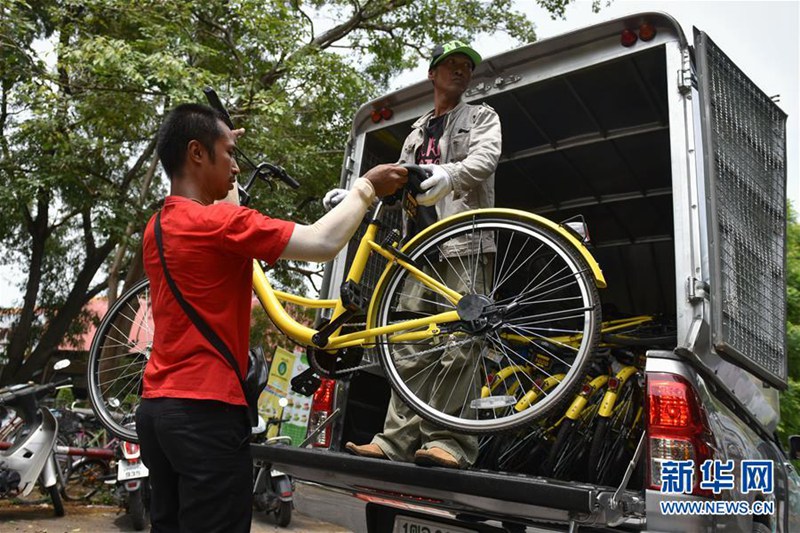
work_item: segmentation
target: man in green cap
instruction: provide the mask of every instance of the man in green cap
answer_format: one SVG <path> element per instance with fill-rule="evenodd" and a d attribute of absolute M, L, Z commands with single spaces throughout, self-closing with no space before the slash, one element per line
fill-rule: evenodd
<path fill-rule="evenodd" d="M 473 70 L 481 61 L 480 54 L 459 40 L 434 47 L 428 74 L 434 88 L 434 108 L 415 122 L 403 146 L 399 162 L 420 164 L 431 175 L 420 184 L 424 192 L 417 196 L 418 207 L 415 219 L 407 221 L 407 230 L 413 234 L 446 217 L 473 209 L 494 207 L 494 174 L 501 152 L 501 126 L 496 112 L 486 104 L 472 105 L 463 102 L 462 97 L 471 82 Z M 370 444 L 358 445 L 348 441 L 346 448 L 357 455 L 456 468 L 467 468 L 477 460 L 478 446 L 476 437 L 448 431 L 420 418 L 393 392 L 382 433 L 376 435 Z M 469 370 L 480 355 L 481 346 L 475 345 L 434 354 L 440 369 L 428 403 L 439 410 L 449 412 L 462 408 L 464 404 L 448 405 L 452 398 L 474 395 Z M 466 285 L 463 265 L 477 263 L 446 258 L 430 267 L 435 274 L 451 288 L 460 292 L 486 293 L 492 280 L 491 253 L 478 256 L 483 265 L 471 286 Z M 417 282 L 413 287 L 404 287 L 405 301 L 401 303 L 401 310 L 436 312 L 436 297 Z M 410 375 L 430 366 L 430 356 L 416 358 L 411 351 L 404 361 Z M 340 191 L 329 191 L 323 202 L 326 206 L 335 204 Z"/>

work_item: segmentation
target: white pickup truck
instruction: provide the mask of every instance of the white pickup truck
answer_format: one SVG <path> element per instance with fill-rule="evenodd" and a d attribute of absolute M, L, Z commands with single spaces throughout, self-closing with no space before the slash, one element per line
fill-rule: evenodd
<path fill-rule="evenodd" d="M 785 338 L 786 116 L 703 32 L 695 29 L 691 41 L 672 17 L 658 13 L 643 13 L 577 30 L 483 60 L 464 98 L 470 103 L 485 102 L 498 112 L 503 127 L 503 150 L 496 176 L 496 206 L 526 210 L 558 222 L 582 214 L 591 232 L 592 253 L 604 271 L 608 287 L 600 292 L 603 304 L 632 314 L 671 316 L 678 331 L 674 347 L 646 352 L 645 383 L 672 383 L 668 387 L 645 387 L 644 436 L 621 485 L 610 486 L 481 468 L 458 471 L 356 457 L 344 452 L 344 442 L 367 443 L 382 427 L 390 389 L 379 368 L 368 367 L 343 380 L 325 381 L 315 397 L 311 431 L 320 428 L 310 449 L 255 446 L 254 454 L 297 478 L 344 489 L 367 502 L 369 531 L 487 531 L 523 531 L 528 525 L 575 530 L 800 532 L 800 479 L 777 438 L 778 392 L 787 386 L 787 359 Z M 374 164 L 395 161 L 412 122 L 432 107 L 431 85 L 426 81 L 385 95 L 364 105 L 355 116 L 340 181 L 344 187 Z M 685 493 L 666 495 L 657 482 L 662 462 L 675 458 L 676 448 L 699 464 L 705 459 L 732 460 L 738 469 L 743 460 L 772 460 L 774 480 L 773 492 L 746 491 L 740 483 L 715 495 L 701 489 L 697 481 Z M 660 504 L 664 501 L 745 502 L 748 510 L 765 501 L 772 513 L 666 514 Z M 679 399 L 677 407 L 698 414 L 699 424 L 674 430 L 653 424 L 653 411 L 666 394 Z M 353 245 L 326 269 L 326 291 L 335 297 L 354 250 Z M 373 258 L 362 283 L 367 287 L 376 282 L 385 264 Z"/>

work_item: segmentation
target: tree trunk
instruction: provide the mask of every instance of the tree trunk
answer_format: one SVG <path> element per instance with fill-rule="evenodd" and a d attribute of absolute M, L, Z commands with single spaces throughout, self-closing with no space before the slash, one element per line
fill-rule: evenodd
<path fill-rule="evenodd" d="M 22 366 L 26 354 L 31 343 L 31 337 L 36 316 L 36 307 L 42 276 L 42 269 L 45 253 L 45 248 L 48 237 L 48 214 L 49 195 L 45 189 L 39 189 L 38 194 L 36 219 L 28 219 L 27 230 L 31 237 L 31 258 L 22 309 L 18 320 L 11 333 L 9 343 L 6 349 L 6 356 L 8 361 L 0 377 L 0 384 L 6 384 L 13 383 L 17 373 Z"/>
<path fill-rule="evenodd" d="M 75 282 L 64 304 L 46 326 L 35 348 L 14 377 L 19 382 L 29 380 L 46 365 L 49 359 L 62 342 L 70 326 L 79 315 L 89 299 L 88 294 L 91 281 L 94 277 L 113 247 L 113 243 L 107 242 L 85 260 L 84 265 Z"/>
<path fill-rule="evenodd" d="M 109 271 L 108 280 L 108 308 L 114 304 L 120 295 L 119 290 L 119 280 L 122 268 L 125 266 L 123 262 L 128 250 L 127 239 L 134 234 L 134 230 L 139 233 L 144 230 L 144 225 L 135 226 L 130 222 L 126 228 L 124 237 L 116 252 Z M 158 165 L 158 155 L 153 154 L 150 164 L 144 176 L 137 205 L 138 208 L 142 208 L 146 202 L 151 184 Z M 125 290 L 130 286 L 130 281 L 136 281 L 142 277 L 143 270 L 141 250 L 137 250 L 128 265 L 128 273 L 124 281 Z M 155 141 L 148 148 L 148 150 L 154 149 Z"/>

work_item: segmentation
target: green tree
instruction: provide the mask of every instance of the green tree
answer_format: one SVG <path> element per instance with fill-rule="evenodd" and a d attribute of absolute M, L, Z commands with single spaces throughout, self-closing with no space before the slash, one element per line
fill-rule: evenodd
<path fill-rule="evenodd" d="M 205 2 L 149 0 L 0 0 L 0 180 L 0 238 L 3 263 L 27 265 L 19 317 L 12 328 L 5 354 L 8 361 L 0 382 L 26 380 L 42 367 L 63 339 L 80 333 L 92 317 L 80 313 L 87 301 L 105 291 L 112 302 L 125 284 L 141 276 L 140 240 L 143 226 L 167 188 L 157 174 L 154 137 L 165 111 L 180 102 L 200 100 L 202 86 L 215 86 L 232 111 L 236 122 L 249 130 L 241 144 L 247 153 L 258 153 L 287 168 L 304 182 L 301 191 L 262 195 L 258 206 L 275 216 L 309 222 L 321 213 L 317 199 L 336 182 L 350 120 L 358 106 L 383 91 L 389 78 L 428 55 L 431 43 L 503 31 L 519 41 L 534 41 L 533 24 L 511 7 L 511 1 L 447 0 L 210 0 Z M 290 264 L 272 272 L 281 284 L 299 283 L 304 268 Z M 571 0 L 536 0 L 557 17 Z"/>
<path fill-rule="evenodd" d="M 800 224 L 797 220 L 796 213 L 790 206 L 789 211 L 789 222 L 787 227 L 787 349 L 789 384 L 788 389 L 781 394 L 780 408 L 781 412 L 781 422 L 778 429 L 784 443 L 789 435 L 800 434 Z"/>

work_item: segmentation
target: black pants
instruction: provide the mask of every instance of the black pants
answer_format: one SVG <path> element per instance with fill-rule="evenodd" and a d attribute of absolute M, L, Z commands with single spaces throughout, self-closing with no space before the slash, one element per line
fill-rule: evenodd
<path fill-rule="evenodd" d="M 252 513 L 252 479 L 253 465 L 249 447 L 250 429 L 246 408 L 215 401 L 160 398 L 156 399 L 143 399 L 136 413 L 137 432 L 140 439 L 142 459 L 150 471 L 151 492 L 150 505 L 152 532 L 163 533 L 249 532 Z"/>

